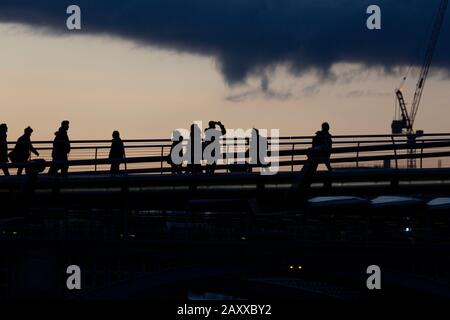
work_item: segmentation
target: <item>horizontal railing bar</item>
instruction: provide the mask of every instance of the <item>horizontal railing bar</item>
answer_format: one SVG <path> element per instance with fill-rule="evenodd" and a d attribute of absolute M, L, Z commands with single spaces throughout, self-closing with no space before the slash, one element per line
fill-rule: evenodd
<path fill-rule="evenodd" d="M 383 141 L 387 143 L 373 145 L 374 141 L 360 141 L 360 143 L 367 143 L 367 145 L 334 147 L 331 151 L 331 154 L 358 153 L 358 157 L 342 157 L 338 158 L 334 157 L 329 160 L 333 163 L 358 162 L 362 162 L 398 159 L 397 160 L 417 158 L 418 159 L 427 158 L 450 157 L 450 151 L 444 151 L 423 153 L 405 154 L 369 155 L 360 156 L 360 154 L 366 152 L 395 151 L 402 150 L 417 149 L 446 148 L 450 147 L 450 139 L 434 138 L 445 134 L 428 134 L 431 138 L 425 139 L 422 135 L 416 143 Z M 160 163 L 162 167 L 154 168 L 131 168 L 126 172 L 143 172 L 146 170 L 156 173 L 161 172 L 169 172 L 172 170 L 170 166 L 167 162 L 171 144 L 165 145 L 161 144 L 155 145 L 145 145 L 132 145 L 124 147 L 127 149 L 144 149 L 138 150 L 133 154 L 137 156 L 139 152 L 148 154 L 142 157 L 138 156 L 118 160 L 105 158 L 95 159 L 87 159 L 87 153 L 74 155 L 80 159 L 74 159 L 67 161 L 48 161 L 44 160 L 37 165 L 48 167 L 53 164 L 60 165 L 67 165 L 71 167 L 106 165 L 117 162 L 131 164 Z M 302 149 L 296 149 L 278 150 L 279 157 L 308 155 L 311 151 L 311 147 Z M 222 159 L 236 160 L 237 159 L 243 159 L 242 155 L 249 156 L 248 150 L 235 150 L 222 153 Z M 10 163 L 1 165 L 0 167 L 17 168 L 34 166 L 37 162 L 23 162 L 21 163 Z M 292 160 L 288 161 L 280 161 L 280 167 L 298 165 L 304 164 L 306 160 Z M 110 148 L 106 146 L 73 146 L 72 150 L 105 149 Z M 355 144 L 355 141 L 335 141 L 333 145 L 346 144 Z M 231 167 L 226 164 L 217 165 L 217 170 L 225 170 Z M 159 139 L 147 140 L 124 140 L 124 142 L 131 141 L 163 141 Z M 282 142 L 287 145 L 304 144 L 301 142 Z M 93 140 L 89 142 L 102 141 L 109 144 L 112 140 Z M 52 150 L 51 147 L 38 148 L 38 150 Z M 165 156 L 160 148 L 167 148 Z M 249 167 L 261 167 L 261 165 L 253 164 Z M 158 155 L 152 155 L 152 152 L 158 152 Z M 242 157 L 235 158 L 236 154 Z M 383 135 L 391 137 L 393 135 Z"/>
<path fill-rule="evenodd" d="M 375 134 L 371 135 L 334 135 L 332 139 L 344 139 L 367 138 L 391 138 L 406 139 L 407 137 L 406 135 L 396 134 Z M 167 138 L 168 139 L 123 139 L 122 141 L 125 143 L 133 143 L 156 142 L 165 142 L 172 143 L 171 139 Z M 106 144 L 111 143 L 111 139 L 107 140 L 96 139 L 94 140 L 72 140 L 71 143 L 76 144 L 95 143 Z M 285 140 L 294 140 L 307 139 L 311 139 L 315 136 L 283 136 L 276 139 Z M 429 137 L 448 136 L 450 140 L 450 133 L 423 133 L 425 134 L 415 137 L 418 139 L 425 137 Z M 38 141 L 33 141 L 33 144 L 53 144 L 53 141 L 36 140 Z M 239 139 L 249 139 L 244 137 L 234 138 L 236 137 L 221 137 L 222 141 L 224 139 L 230 140 Z M 16 142 L 12 141 L 8 141 L 7 144 L 15 144 Z"/>
<path fill-rule="evenodd" d="M 450 151 L 448 152 L 439 152 L 416 154 L 387 155 L 367 156 L 353 157 L 331 158 L 330 163 L 338 163 L 355 162 L 358 158 L 358 161 L 363 162 L 399 159 L 424 158 L 433 158 L 450 156 Z M 46 161 L 41 164 L 48 167 L 53 164 L 60 165 L 79 166 L 108 165 L 115 162 L 125 163 L 125 160 L 120 160 L 102 159 L 92 160 L 87 160 L 52 161 Z M 127 164 L 136 163 L 159 163 L 168 159 L 167 157 L 155 156 L 150 157 L 145 157 L 127 158 L 126 160 Z M 295 160 L 293 161 L 280 161 L 278 166 L 303 165 L 308 160 Z M 28 162 L 24 163 L 15 163 L 4 165 L 3 166 L 10 168 L 29 167 L 33 165 L 33 163 Z M 216 165 L 217 170 L 229 168 L 229 165 Z M 157 172 L 158 172 L 165 168 L 148 168 Z M 250 167 L 263 167 L 259 164 L 249 164 Z M 167 171 L 172 171 L 171 167 L 167 167 Z"/>

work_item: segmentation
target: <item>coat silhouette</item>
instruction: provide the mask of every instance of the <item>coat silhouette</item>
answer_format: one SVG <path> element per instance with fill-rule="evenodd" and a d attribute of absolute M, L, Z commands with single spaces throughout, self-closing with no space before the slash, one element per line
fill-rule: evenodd
<path fill-rule="evenodd" d="M 31 153 L 33 153 L 38 156 L 39 152 L 34 148 L 31 142 L 31 135 L 33 131 L 29 126 L 24 130 L 24 134 L 18 139 L 14 148 L 9 155 L 10 160 L 14 163 L 24 163 L 28 161 L 30 157 Z M 17 175 L 21 175 L 23 170 L 24 166 L 19 166 L 18 168 Z"/>
<path fill-rule="evenodd" d="M 174 148 L 178 145 L 182 145 L 184 138 L 176 129 L 173 134 L 173 141 L 171 145 L 167 161 L 171 168 L 172 173 L 176 174 L 180 174 L 184 171 L 182 171 L 183 164 L 182 162 L 178 164 L 174 163 L 172 157 L 172 153 L 174 152 Z M 181 158 L 183 158 L 183 150 L 181 149 L 178 154 L 177 156 Z"/>
<path fill-rule="evenodd" d="M 120 133 L 118 131 L 114 131 L 112 137 L 113 135 L 113 138 L 112 143 L 110 148 L 109 159 L 113 161 L 111 164 L 111 168 L 110 169 L 111 173 L 118 173 L 120 168 L 120 163 L 124 161 L 125 156 L 125 152 L 124 145 L 120 137 Z"/>
<path fill-rule="evenodd" d="M 213 130 L 217 131 L 217 135 L 218 135 L 222 136 L 226 134 L 226 130 L 223 124 L 219 121 L 210 121 L 208 126 L 205 130 L 205 136 L 208 131 Z M 206 165 L 206 170 L 205 168 L 206 173 L 214 174 L 215 170 L 217 164 L 215 160 L 214 163 Z M 211 141 L 205 141 L 202 148 L 206 148 L 207 146 L 215 141 L 215 135 L 213 135 Z M 211 156 L 215 158 L 216 156 L 215 151 L 212 151 Z M 220 130 L 216 129 L 216 126 L 219 126 Z"/>
<path fill-rule="evenodd" d="M 318 163 L 324 163 L 329 171 L 333 170 L 330 163 L 331 149 L 332 151 L 332 137 L 329 131 L 330 128 L 328 123 L 322 123 L 322 131 L 317 131 L 315 136 L 312 142 L 312 149 L 314 156 L 318 158 Z"/>
<path fill-rule="evenodd" d="M 324 163 L 327 167 L 329 171 L 333 171 L 330 162 L 330 158 L 332 150 L 332 137 L 329 131 L 330 127 L 328 123 L 324 121 L 321 131 L 317 131 L 312 140 L 312 148 L 308 149 L 308 158 L 301 170 L 301 174 L 293 184 L 293 189 L 299 193 L 301 199 L 306 199 L 309 193 L 314 176 L 320 163 Z M 329 190 L 332 186 L 332 182 L 329 176 L 324 183 L 324 188 Z"/>
<path fill-rule="evenodd" d="M 67 132 L 69 128 L 69 121 L 63 121 L 59 130 L 55 132 L 55 136 L 53 144 L 52 158 L 54 162 L 68 161 L 68 155 L 71 150 L 70 141 Z M 56 174 L 60 169 L 62 175 L 66 175 L 68 171 L 68 164 L 64 163 L 53 163 L 49 171 L 50 175 Z"/>

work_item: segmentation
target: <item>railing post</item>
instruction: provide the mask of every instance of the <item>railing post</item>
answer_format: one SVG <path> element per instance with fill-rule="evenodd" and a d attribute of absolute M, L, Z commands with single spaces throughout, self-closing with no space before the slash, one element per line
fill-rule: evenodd
<path fill-rule="evenodd" d="M 421 148 L 420 164 L 420 168 L 422 169 L 423 161 L 423 149 L 424 141 L 422 141 Z"/>
<path fill-rule="evenodd" d="M 128 174 L 127 169 L 127 158 L 125 150 L 124 151 L 124 167 L 126 176 Z"/>
<path fill-rule="evenodd" d="M 251 167 L 250 158 L 250 137 L 246 137 L 245 140 L 245 163 L 250 167 Z"/>
<path fill-rule="evenodd" d="M 295 171 L 294 170 L 294 154 L 295 144 L 296 143 L 292 142 L 292 146 L 291 151 L 292 152 L 291 157 L 291 172 Z"/>
<path fill-rule="evenodd" d="M 396 169 L 398 169 L 398 163 L 397 154 L 395 142 L 394 136 L 391 136 L 391 138 L 393 145 L 394 156 Z"/>
<path fill-rule="evenodd" d="M 234 137 L 234 151 L 233 160 L 233 164 L 238 164 L 238 158 L 239 144 L 238 137 Z"/>
<path fill-rule="evenodd" d="M 160 174 L 163 174 L 163 160 L 164 150 L 164 146 L 162 146 L 161 149 L 161 157 L 160 170 Z"/>
<path fill-rule="evenodd" d="M 229 173 L 230 173 L 229 166 L 229 160 L 228 162 L 229 158 L 228 153 L 230 152 L 229 145 L 227 142 L 227 141 L 226 137 L 224 140 L 225 142 L 226 158 L 224 162 L 226 165 L 226 172 Z"/>
<path fill-rule="evenodd" d="M 98 149 L 99 148 L 95 147 L 95 167 L 94 171 L 97 172 L 97 163 Z"/>
<path fill-rule="evenodd" d="M 358 142 L 357 146 L 356 161 L 356 168 L 359 168 L 359 154 L 360 142 Z"/>

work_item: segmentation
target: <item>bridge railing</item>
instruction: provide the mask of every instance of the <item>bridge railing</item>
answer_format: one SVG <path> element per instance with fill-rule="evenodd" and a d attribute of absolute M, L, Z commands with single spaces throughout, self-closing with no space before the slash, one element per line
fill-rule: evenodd
<path fill-rule="evenodd" d="M 331 162 L 336 169 L 342 167 L 363 168 L 389 167 L 400 168 L 406 167 L 407 159 L 416 159 L 416 166 L 423 168 L 450 167 L 450 133 L 434 133 L 417 137 L 414 143 L 402 135 L 344 135 L 334 136 Z M 170 153 L 172 142 L 168 139 L 136 139 L 134 140 L 123 140 L 125 148 L 126 157 L 121 167 L 124 172 L 131 173 L 171 173 L 171 167 L 167 161 Z M 111 162 L 108 158 L 111 140 L 76 140 L 71 142 L 71 151 L 68 163 L 70 167 L 70 172 L 85 173 L 96 173 L 108 172 Z M 312 136 L 285 136 L 278 139 L 267 138 L 269 149 L 279 153 L 279 171 L 299 171 L 307 158 L 308 150 L 311 146 Z M 230 162 L 238 159 L 242 162 L 250 163 L 249 139 L 243 138 L 223 138 L 221 142 L 224 159 L 218 161 L 217 172 L 230 172 Z M 33 141 L 33 144 L 40 154 L 38 157 L 32 155 L 31 160 L 38 158 L 46 160 L 46 167 L 51 165 L 52 141 Z M 8 163 L 8 167 L 28 166 L 30 163 L 18 164 Z M 254 171 L 258 171 L 261 165 L 257 164 L 250 164 Z M 9 150 L 13 147 L 14 143 L 8 142 Z"/>

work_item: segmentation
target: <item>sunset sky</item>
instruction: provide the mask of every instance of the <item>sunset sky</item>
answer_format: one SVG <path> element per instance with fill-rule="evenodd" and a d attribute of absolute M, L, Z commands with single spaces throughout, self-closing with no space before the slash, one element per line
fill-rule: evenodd
<path fill-rule="evenodd" d="M 357 1 L 359 10 L 353 24 L 340 28 L 334 24 L 344 17 L 329 20 L 327 12 L 308 23 L 324 32 L 302 28 L 297 30 L 299 46 L 280 49 L 280 42 L 284 36 L 290 41 L 292 32 L 278 26 L 262 28 L 260 37 L 252 24 L 242 31 L 250 38 L 242 40 L 232 27 L 227 34 L 222 19 L 210 15 L 211 37 L 198 36 L 179 21 L 200 28 L 205 25 L 197 21 L 203 12 L 198 8 L 195 19 L 153 19 L 151 15 L 137 24 L 149 33 L 133 32 L 137 26 L 131 24 L 134 10 L 127 12 L 119 2 L 94 20 L 92 12 L 99 9 L 83 1 L 78 1 L 83 13 L 82 31 L 64 31 L 67 16 L 61 1 L 43 1 L 44 5 L 38 8 L 36 16 L 27 14 L 27 6 L 33 7 L 33 1 L 0 1 L 0 121 L 9 124 L 9 140 L 16 139 L 27 125 L 34 127 L 34 140 L 50 140 L 62 119 L 71 120 L 71 139 L 109 139 L 113 130 L 119 130 L 124 138 L 168 138 L 174 128 L 186 128 L 195 120 L 221 120 L 228 128 L 279 128 L 282 135 L 308 135 L 314 133 L 323 121 L 330 122 L 332 134 L 356 134 L 389 133 L 394 113 L 394 89 L 398 86 L 409 63 L 420 64 L 422 57 L 417 50 L 427 42 L 426 32 L 438 1 L 394 1 L 407 3 L 414 8 L 395 24 L 391 15 L 399 10 L 387 1 L 377 1 L 385 12 L 382 31 L 370 31 L 365 28 L 365 1 Z M 448 72 L 450 61 L 450 22 L 446 21 L 436 53 L 435 68 L 426 86 L 415 128 L 430 132 L 448 132 L 450 128 L 450 79 Z M 252 1 L 247 2 L 257 5 L 263 3 L 264 15 L 252 22 L 257 25 L 288 10 L 293 1 Z M 230 11 L 241 6 L 239 1 L 218 1 L 227 4 L 224 17 L 236 17 L 236 23 L 243 18 L 240 11 Z M 413 70 L 405 87 L 407 101 L 411 101 L 418 74 Z M 413 4 L 433 3 L 430 10 L 423 12 Z M 342 37 L 336 39 L 330 31 L 342 28 Z M 146 6 L 145 1 L 134 1 L 137 7 Z M 250 7 L 244 12 L 252 18 L 253 12 Z M 203 1 L 191 1 L 199 6 L 208 4 Z M 351 34 L 345 34 L 349 30 L 355 30 L 354 41 Z M 396 34 L 397 43 L 392 42 L 391 33 Z M 345 40 L 352 46 L 347 53 Z M 121 14 L 129 18 L 125 21 L 120 20 Z M 410 30 L 411 25 L 417 25 L 417 30 Z M 273 31 L 273 39 L 265 36 Z M 322 5 L 335 2 L 319 1 Z M 299 16 L 300 25 L 305 16 Z M 310 4 L 310 0 L 297 2 Z M 337 50 L 333 56 L 327 52 Z M 403 39 L 402 30 L 407 30 Z"/>

